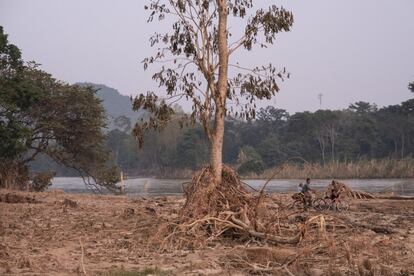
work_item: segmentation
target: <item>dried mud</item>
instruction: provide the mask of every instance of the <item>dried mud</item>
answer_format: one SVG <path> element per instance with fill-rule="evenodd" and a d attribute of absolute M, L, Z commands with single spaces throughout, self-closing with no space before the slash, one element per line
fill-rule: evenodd
<path fill-rule="evenodd" d="M 185 201 L 184 197 L 130 198 L 122 196 L 79 195 L 55 191 L 43 193 L 31 193 L 0 191 L 0 275 L 84 275 L 105 275 L 110 271 L 121 269 L 127 271 L 156 267 L 173 275 L 249 275 L 253 274 L 274 275 L 414 275 L 414 200 L 369 199 L 352 201 L 351 210 L 345 213 L 324 212 L 314 225 L 310 225 L 302 241 L 297 245 L 269 245 L 260 241 L 252 240 L 242 243 L 229 240 L 209 243 L 203 248 L 191 248 L 163 253 L 148 242 L 161 225 L 176 218 Z M 321 213 L 310 211 L 291 215 L 292 223 L 300 223 Z M 289 201 L 289 195 L 272 195 L 276 201 Z M 31 200 L 2 200 L 6 198 Z"/>

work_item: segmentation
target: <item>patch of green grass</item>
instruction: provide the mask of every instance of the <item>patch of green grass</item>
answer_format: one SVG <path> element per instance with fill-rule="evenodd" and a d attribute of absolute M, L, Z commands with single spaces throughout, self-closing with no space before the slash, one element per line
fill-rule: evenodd
<path fill-rule="evenodd" d="M 130 271 L 122 269 L 119 269 L 108 272 L 105 276 L 145 276 L 149 275 L 164 276 L 169 276 L 173 275 L 168 271 L 165 271 L 158 268 L 146 268 L 142 270 L 130 270 Z"/>

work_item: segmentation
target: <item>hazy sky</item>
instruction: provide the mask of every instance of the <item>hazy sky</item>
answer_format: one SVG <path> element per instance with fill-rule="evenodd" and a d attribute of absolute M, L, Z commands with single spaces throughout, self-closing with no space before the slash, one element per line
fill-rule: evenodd
<path fill-rule="evenodd" d="M 260 5 L 277 3 L 294 12 L 295 22 L 292 32 L 281 35 L 273 47 L 240 55 L 243 59 L 238 61 L 246 66 L 271 62 L 280 67 L 286 66 L 292 77 L 281 85 L 282 90 L 270 104 L 286 109 L 290 112 L 319 109 L 318 93 L 323 93 L 323 108 L 344 108 L 353 102 L 361 100 L 376 103 L 380 106 L 395 104 L 412 97 L 407 88 L 409 82 L 414 80 L 414 0 L 315 0 L 279 1 L 255 0 Z M 140 60 L 154 52 L 149 48 L 148 38 L 155 31 L 165 32 L 169 25 L 146 23 L 147 13 L 142 7 L 149 1 L 139 0 L 64 0 L 0 0 L 0 23 L 9 35 L 9 40 L 21 49 L 25 60 L 34 60 L 42 64 L 42 68 L 60 79 L 71 83 L 85 81 L 105 84 L 119 90 L 122 94 L 129 95 L 155 88 L 149 74 L 144 72 Z"/>

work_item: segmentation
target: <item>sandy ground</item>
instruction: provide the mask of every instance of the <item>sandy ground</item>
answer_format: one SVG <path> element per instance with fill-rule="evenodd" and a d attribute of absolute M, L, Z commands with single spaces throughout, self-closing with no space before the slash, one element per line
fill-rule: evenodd
<path fill-rule="evenodd" d="M 414 275 L 414 200 L 395 200 L 377 199 L 353 201 L 349 213 L 323 212 L 324 232 L 314 230 L 321 226 L 316 225 L 308 231 L 299 245 L 271 245 L 258 241 L 242 242 L 215 242 L 198 249 L 191 248 L 167 252 L 163 252 L 148 243 L 162 221 L 174 219 L 185 200 L 181 197 L 131 198 L 123 196 L 107 196 L 67 194 L 61 191 L 52 191 L 44 193 L 23 193 L 2 190 L 0 194 L 0 275 L 98 275 L 107 275 L 116 270 L 133 271 L 153 267 L 158 267 L 169 275 L 249 275 L 254 274 L 277 275 Z M 291 223 L 300 223 L 307 218 L 318 215 L 314 210 L 297 214 Z M 273 195 L 277 197 L 289 198 L 285 195 Z"/>

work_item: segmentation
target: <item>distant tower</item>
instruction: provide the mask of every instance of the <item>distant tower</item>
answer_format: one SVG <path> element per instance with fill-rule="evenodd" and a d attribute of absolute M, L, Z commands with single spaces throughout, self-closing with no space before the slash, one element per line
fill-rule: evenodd
<path fill-rule="evenodd" d="M 323 95 L 321 92 L 319 95 L 318 93 L 318 97 L 320 105 L 320 109 L 322 109 L 322 101 Z"/>

